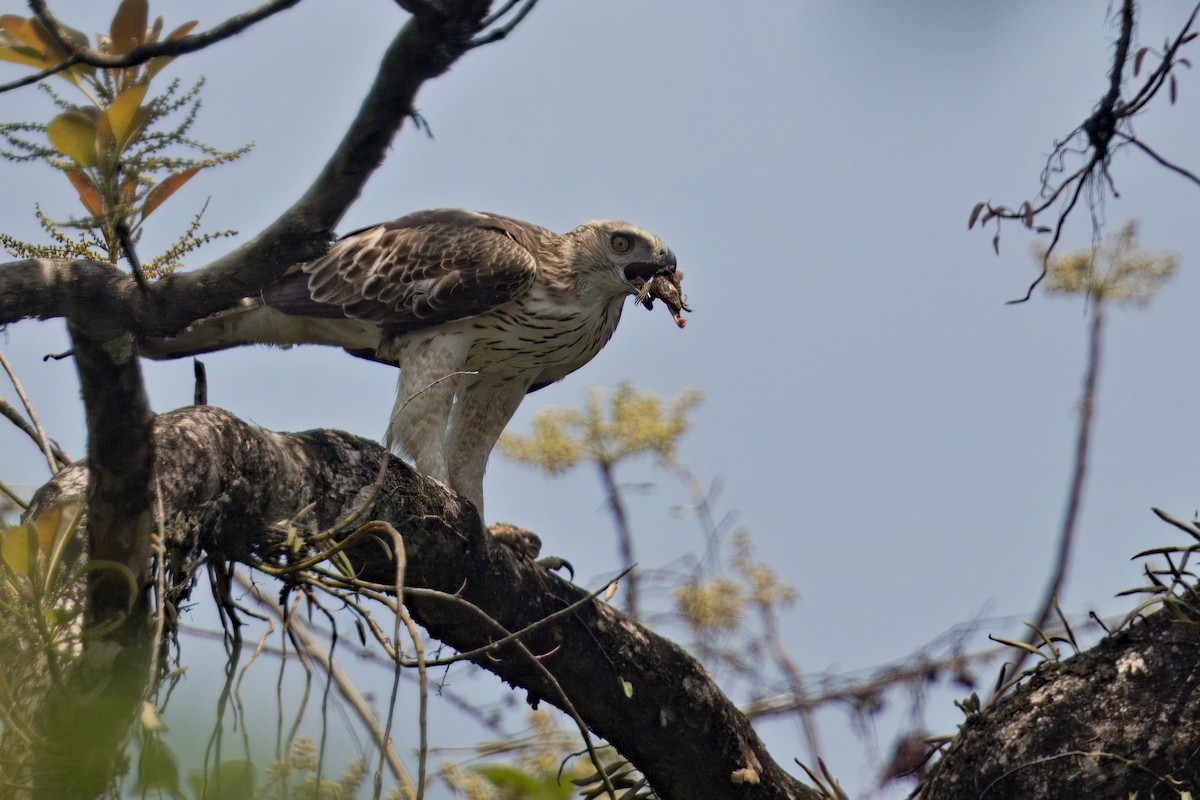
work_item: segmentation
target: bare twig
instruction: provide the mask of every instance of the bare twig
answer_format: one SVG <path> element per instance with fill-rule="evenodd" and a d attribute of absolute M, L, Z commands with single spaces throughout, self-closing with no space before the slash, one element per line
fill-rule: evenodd
<path fill-rule="evenodd" d="M 25 392 L 11 364 L 0 350 L 0 364 L 7 374 L 25 409 L 34 428 L 36 435 L 35 440 L 41 448 L 46 459 L 52 475 L 57 473 L 60 467 L 56 459 L 48 437 L 33 406 Z"/>
<path fill-rule="evenodd" d="M 202 49 L 239 33 L 260 21 L 297 4 L 300 0 L 274 0 L 242 14 L 233 16 L 207 31 L 171 40 L 142 44 L 121 55 L 103 53 L 90 48 L 80 48 L 71 41 L 63 24 L 52 14 L 44 0 L 29 0 L 29 7 L 68 56 L 63 62 L 23 78 L 0 85 L 0 93 L 37 82 L 79 64 L 84 64 L 100 68 L 114 68 L 135 66 L 161 56 L 176 56 Z"/>
<path fill-rule="evenodd" d="M 1045 629 L 1050 621 L 1066 579 L 1075 532 L 1082 504 L 1090 439 L 1093 422 L 1099 370 L 1101 359 L 1104 303 L 1098 297 L 1093 304 L 1088 355 L 1080 406 L 1074 461 L 1068 499 L 1060 531 L 1057 555 L 1053 572 L 1045 590 L 1041 604 L 1025 643 L 1033 647 L 1039 646 L 1044 639 L 1038 632 Z M 1017 675 L 1031 653 L 1021 649 L 1007 674 L 1010 678 Z"/>
<path fill-rule="evenodd" d="M 993 244 L 998 252 L 1001 221 L 1014 220 L 1039 233 L 1054 233 L 1044 256 L 1041 273 L 1029 286 L 1024 296 L 1011 302 L 1026 302 L 1046 275 L 1048 259 L 1060 240 L 1064 226 L 1085 190 L 1090 188 L 1089 204 L 1093 213 L 1093 229 L 1100 227 L 1094 210 L 1106 194 L 1117 196 L 1114 180 L 1109 170 L 1113 154 L 1122 147 L 1133 145 L 1162 166 L 1198 184 L 1200 180 L 1193 173 L 1166 160 L 1133 134 L 1131 122 L 1165 86 L 1174 87 L 1174 68 L 1187 61 L 1178 56 L 1179 49 L 1197 37 L 1191 30 L 1200 10 L 1200 3 L 1196 4 L 1180 31 L 1167 45 L 1157 64 L 1131 99 L 1121 100 L 1121 87 L 1131 58 L 1136 6 L 1135 0 L 1122 0 L 1119 16 L 1119 30 L 1109 71 L 1107 90 L 1089 117 L 1067 136 L 1057 142 L 1041 173 L 1040 199 L 1036 204 L 1026 201 L 1016 209 L 987 202 L 977 204 L 970 214 L 969 227 L 995 221 Z M 1035 224 L 1039 217 L 1069 192 L 1069 198 L 1059 210 L 1054 226 Z M 1083 156 L 1083 164 L 1065 177 L 1061 177 L 1066 158 Z M 1133 58 L 1135 78 L 1147 48 L 1141 48 Z"/>
<path fill-rule="evenodd" d="M 370 733 L 385 755 L 389 767 L 407 797 L 415 797 L 412 778 L 394 746 L 387 736 L 365 697 L 359 691 L 353 681 L 338 664 L 330 659 L 313 633 L 298 615 L 293 614 L 286 619 L 297 640 L 303 644 L 307 654 L 320 665 L 330 676 L 338 690 Z M 281 622 L 284 618 L 283 610 L 271 597 L 240 572 L 235 572 L 235 580 L 254 596 L 256 600 Z"/>
<path fill-rule="evenodd" d="M 803 675 L 783 645 L 774 608 L 769 604 L 763 603 L 758 606 L 763 623 L 764 635 L 771 656 L 786 678 L 790 691 L 798 700 L 803 701 L 810 697 Z M 819 741 L 815 720 L 812 708 L 801 705 L 799 709 L 800 722 L 811 761 L 815 763 L 821 760 Z"/>
<path fill-rule="evenodd" d="M 17 410 L 2 397 L 0 397 L 0 415 L 7 418 L 31 439 L 36 444 L 41 445 L 37 431 Z M 74 463 L 72 458 L 51 441 L 50 443 L 51 451 L 60 468 Z"/>
<path fill-rule="evenodd" d="M 473 48 L 503 40 L 518 26 L 537 4 L 538 0 L 526 0 L 525 4 L 508 23 L 471 41 L 469 46 Z M 515 5 L 515 0 L 510 0 L 499 10 L 484 21 L 484 28 L 497 21 Z"/>
<path fill-rule="evenodd" d="M 14 489 L 2 481 L 0 481 L 0 494 L 2 494 L 23 510 L 29 509 L 29 502 L 25 500 L 16 493 Z"/>
<path fill-rule="evenodd" d="M 639 619 L 638 586 L 638 576 L 633 569 L 635 562 L 633 547 L 633 539 L 623 498 L 612 471 L 613 463 L 599 459 L 596 463 L 599 468 L 617 533 L 619 551 L 622 562 L 621 567 L 628 576 L 626 598 L 626 613 L 635 620 Z"/>
<path fill-rule="evenodd" d="M 1118 132 L 1116 136 L 1136 147 L 1155 161 L 1162 166 L 1176 173 L 1200 186 L 1200 178 L 1190 171 L 1167 160 L 1137 138 Z"/>

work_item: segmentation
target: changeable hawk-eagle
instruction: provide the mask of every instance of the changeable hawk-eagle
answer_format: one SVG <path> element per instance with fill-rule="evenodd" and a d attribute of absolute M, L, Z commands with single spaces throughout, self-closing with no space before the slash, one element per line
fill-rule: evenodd
<path fill-rule="evenodd" d="M 588 221 L 565 235 L 501 215 L 452 209 L 419 212 L 345 236 L 321 258 L 291 268 L 280 281 L 235 308 L 198 321 L 173 338 L 143 343 L 143 353 L 156 358 L 170 358 L 251 343 L 337 345 L 355 354 L 401 367 L 398 392 L 385 438 L 397 450 L 411 458 L 417 470 L 442 481 L 474 503 L 483 519 L 482 479 L 490 451 L 524 396 L 577 370 L 596 355 L 616 329 L 626 297 L 634 295 L 649 308 L 653 298 L 662 299 L 681 328 L 685 309 L 675 255 L 660 238 L 629 223 L 606 219 Z"/>

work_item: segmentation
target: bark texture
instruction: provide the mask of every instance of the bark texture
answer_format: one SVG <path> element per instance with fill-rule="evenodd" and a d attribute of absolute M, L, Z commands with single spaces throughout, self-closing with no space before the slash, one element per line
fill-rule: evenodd
<path fill-rule="evenodd" d="M 164 505 L 169 546 L 176 552 L 245 561 L 283 557 L 286 537 L 274 523 L 291 518 L 309 502 L 316 508 L 299 523 L 306 533 L 329 526 L 357 506 L 369 493 L 383 459 L 390 461 L 383 487 L 360 520 L 386 520 L 403 535 L 407 557 L 406 585 L 456 595 L 482 610 L 491 620 L 452 598 L 413 593 L 407 600 L 413 616 L 435 637 L 462 652 L 487 645 L 509 631 L 520 630 L 586 596 L 585 592 L 513 553 L 484 533 L 473 508 L 440 484 L 420 476 L 374 443 L 332 430 L 281 435 L 248 425 L 212 407 L 192 407 L 159 417 L 155 424 L 156 477 Z M 521 638 L 557 682 L 557 687 L 517 646 L 504 645 L 476 663 L 525 691 L 530 701 L 564 705 L 563 692 L 589 726 L 644 771 L 662 798 L 791 798 L 816 797 L 772 761 L 753 729 L 690 654 L 601 602 L 596 601 Z M 375 542 L 364 541 L 348 550 L 363 579 L 392 584 L 395 566 Z M 79 489 L 81 465 L 66 470 L 34 498 L 38 508 Z"/>
<path fill-rule="evenodd" d="M 918 796 L 923 800 L 1029 800 L 1037 798 L 1178 798 L 1183 791 L 1200 792 L 1200 645 L 1200 636 L 1195 623 L 1180 623 L 1166 613 L 1156 613 L 1072 659 L 1044 665 L 1005 702 L 966 722 L 958 739 L 924 783 Z"/>

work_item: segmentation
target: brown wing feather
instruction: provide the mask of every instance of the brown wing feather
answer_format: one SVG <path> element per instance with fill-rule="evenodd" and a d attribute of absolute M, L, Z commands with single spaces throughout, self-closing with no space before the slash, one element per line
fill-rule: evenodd
<path fill-rule="evenodd" d="M 287 314 L 315 316 L 346 316 L 373 321 L 399 331 L 414 329 L 481 314 L 524 293 L 536 276 L 539 259 L 552 253 L 560 237 L 547 229 L 503 216 L 451 209 L 418 212 L 387 223 L 353 232 L 337 242 L 323 258 L 301 265 L 264 293 L 264 301 Z"/>

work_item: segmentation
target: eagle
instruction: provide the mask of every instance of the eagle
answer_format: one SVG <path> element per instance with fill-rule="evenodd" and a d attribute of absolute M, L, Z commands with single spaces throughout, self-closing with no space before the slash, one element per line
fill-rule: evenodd
<path fill-rule="evenodd" d="M 152 358 L 173 358 L 254 343 L 288 346 L 307 343 L 339 346 L 352 354 L 400 367 L 398 390 L 384 440 L 419 471 L 442 482 L 473 503 L 483 521 L 483 475 L 493 447 L 525 395 L 561 379 L 588 363 L 611 338 L 629 296 L 651 309 L 654 298 L 662 300 L 680 328 L 687 308 L 675 254 L 657 235 L 614 218 L 591 220 L 564 234 L 503 215 L 458 209 L 424 210 L 345 235 L 320 258 L 290 267 L 279 281 L 234 307 L 197 321 L 174 336 L 140 343 L 142 353 Z"/>

